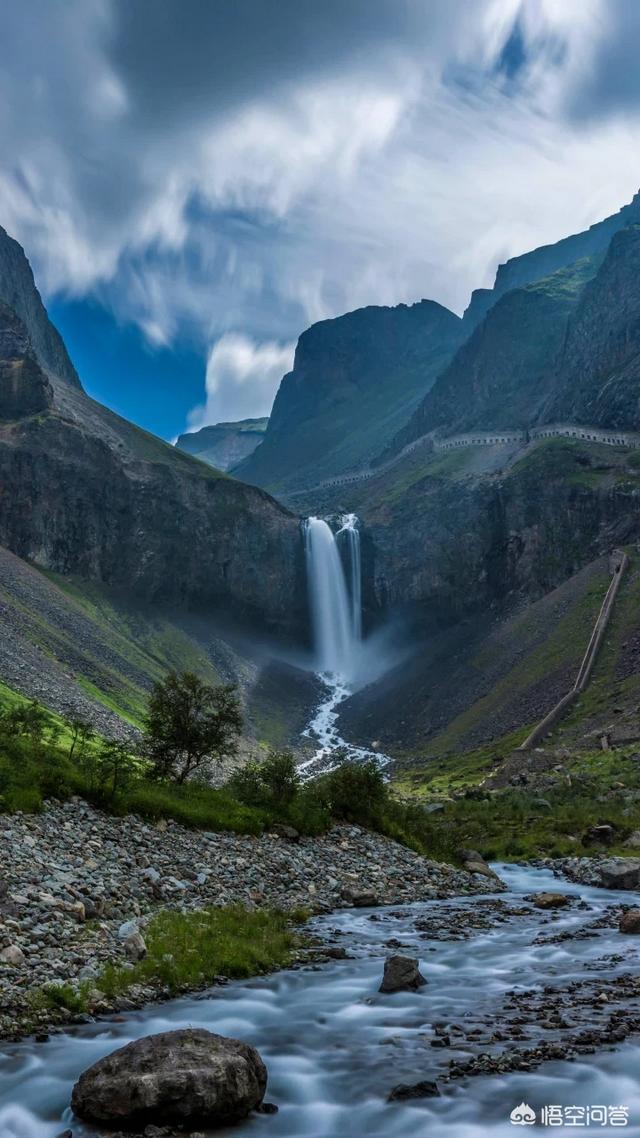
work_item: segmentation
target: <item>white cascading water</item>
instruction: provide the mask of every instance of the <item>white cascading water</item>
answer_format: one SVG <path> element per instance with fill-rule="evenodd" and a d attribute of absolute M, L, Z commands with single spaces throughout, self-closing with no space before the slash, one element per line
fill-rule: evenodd
<path fill-rule="evenodd" d="M 350 596 L 353 638 L 355 643 L 359 644 L 362 637 L 362 583 L 360 533 L 358 526 L 358 517 L 354 514 L 347 514 L 342 519 L 342 525 L 336 537 L 345 536 L 349 555 L 350 579 Z"/>
<path fill-rule="evenodd" d="M 305 549 L 316 671 L 325 688 L 325 693 L 303 735 L 317 742 L 318 748 L 310 759 L 301 764 L 299 769 L 303 776 L 311 777 L 336 765 L 335 753 L 362 760 L 374 757 L 382 766 L 389 761 L 388 756 L 350 744 L 339 735 L 337 727 L 339 705 L 353 693 L 363 650 L 362 637 L 362 595 L 360 538 L 357 515 L 350 514 L 342 516 L 340 528 L 335 536 L 326 520 L 311 516 L 305 523 Z M 338 544 L 340 537 L 347 543 L 349 588 Z"/>
<path fill-rule="evenodd" d="M 345 681 L 351 678 L 355 664 L 355 654 L 356 644 L 353 627 L 353 615 L 338 547 L 333 532 L 325 520 L 310 516 L 305 525 L 305 549 L 307 565 L 307 575 L 317 670 L 321 675 Z"/>

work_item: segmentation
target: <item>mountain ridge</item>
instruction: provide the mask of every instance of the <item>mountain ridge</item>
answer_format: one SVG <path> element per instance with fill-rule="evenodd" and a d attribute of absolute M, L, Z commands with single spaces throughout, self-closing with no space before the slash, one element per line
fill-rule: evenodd
<path fill-rule="evenodd" d="M 47 317 L 26 258 L 18 244 L 0 232 L 0 298 L 12 297 L 20 311 L 0 306 L 0 366 L 5 415 L 0 421 L 0 544 L 38 567 L 101 582 L 157 602 L 185 607 L 204 606 L 235 614 L 238 618 L 288 635 L 303 622 L 304 599 L 301 538 L 297 518 L 263 491 L 230 478 L 138 428 L 90 398 L 82 388 L 64 348 Z M 33 401 L 35 391 L 41 392 L 38 406 Z"/>
<path fill-rule="evenodd" d="M 293 487 L 302 476 L 308 484 L 330 474 L 364 465 L 393 437 L 457 346 L 462 326 L 461 319 L 435 301 L 423 300 L 416 304 L 391 307 L 371 306 L 311 326 L 301 335 L 296 350 L 293 370 L 284 377 L 277 392 L 264 440 L 249 458 L 238 465 L 234 474 L 278 492 Z"/>
<path fill-rule="evenodd" d="M 268 422 L 268 417 L 241 420 L 234 422 L 223 422 L 205 426 L 194 432 L 181 434 L 176 441 L 176 447 L 225 472 L 230 471 L 253 452 L 262 442 Z"/>

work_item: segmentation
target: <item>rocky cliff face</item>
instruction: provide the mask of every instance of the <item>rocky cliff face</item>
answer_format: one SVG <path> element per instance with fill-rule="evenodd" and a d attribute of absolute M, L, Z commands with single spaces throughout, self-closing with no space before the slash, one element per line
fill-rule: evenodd
<path fill-rule="evenodd" d="M 100 581 L 163 603 L 218 609 L 281 631 L 290 631 L 301 623 L 304 604 L 302 549 L 298 520 L 265 493 L 224 476 L 116 416 L 87 397 L 71 374 L 44 376 L 31 348 L 46 352 L 50 364 L 64 365 L 65 350 L 49 355 L 56 345 L 55 337 L 47 339 L 39 298 L 25 293 L 29 265 L 11 250 L 17 280 L 2 279 L 2 294 L 18 297 L 25 323 L 6 307 L 2 309 L 0 396 L 3 419 L 0 423 L 0 543 L 37 566 Z"/>
<path fill-rule="evenodd" d="M 175 444 L 178 448 L 223 471 L 229 471 L 254 452 L 263 440 L 269 418 L 259 418 L 207 426 L 198 431 L 181 435 Z"/>
<path fill-rule="evenodd" d="M 577 310 L 569 322 L 566 339 L 557 369 L 555 390 L 545 416 L 547 420 L 557 418 L 607 427 L 640 430 L 640 292 L 638 285 L 640 270 L 640 224 L 620 231 L 614 238 L 598 274 L 586 287 Z"/>
<path fill-rule="evenodd" d="M 42 367 L 50 374 L 79 387 L 80 381 L 60 335 L 49 319 L 36 286 L 31 268 L 21 246 L 0 227 L 0 300 L 17 315 L 27 329 L 33 351 Z"/>
<path fill-rule="evenodd" d="M 273 489 L 284 490 L 307 485 L 365 464 L 379 452 L 403 425 L 460 342 L 461 321 L 448 310 L 430 301 L 390 308 L 369 307 L 313 326 L 299 338 L 293 371 L 285 376 L 278 391 L 263 443 L 236 471 L 242 478 Z"/>
<path fill-rule="evenodd" d="M 536 422 L 557 389 L 556 364 L 563 348 L 569 316 L 574 311 L 586 282 L 596 269 L 591 261 L 585 261 L 570 270 L 561 270 L 546 280 L 509 292 L 497 302 L 439 378 L 394 444 L 395 450 L 432 430 L 446 434 L 500 428 L 522 428 Z"/>
<path fill-rule="evenodd" d="M 433 627 L 491 607 L 500 608 L 510 597 L 529 601 L 543 595 L 600 554 L 640 537 L 640 478 L 633 454 L 613 460 L 610 469 L 599 452 L 558 440 L 531 452 L 509 469 L 483 477 L 427 475 L 392 499 L 381 490 L 377 500 L 363 506 L 366 529 L 375 557 L 375 584 L 378 600 L 390 608 L 407 606 L 421 623 Z"/>
<path fill-rule="evenodd" d="M 0 420 L 18 419 L 44 411 L 51 407 L 53 400 L 53 387 L 37 361 L 24 325 L 12 310 L 0 302 Z"/>

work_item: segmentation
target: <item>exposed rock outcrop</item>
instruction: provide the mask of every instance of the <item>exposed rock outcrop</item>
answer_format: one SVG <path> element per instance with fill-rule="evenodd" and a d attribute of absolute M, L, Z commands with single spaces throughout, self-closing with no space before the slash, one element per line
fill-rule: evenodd
<path fill-rule="evenodd" d="M 40 413 L 50 408 L 53 402 L 53 387 L 37 360 L 24 325 L 12 310 L 0 302 L 0 420 L 13 420 Z"/>
<path fill-rule="evenodd" d="M 55 376 L 76 387 L 80 387 L 80 381 L 60 335 L 49 319 L 36 286 L 31 268 L 21 246 L 0 227 L 0 301 L 13 310 L 26 327 L 36 356 L 41 365 L 50 375 Z"/>

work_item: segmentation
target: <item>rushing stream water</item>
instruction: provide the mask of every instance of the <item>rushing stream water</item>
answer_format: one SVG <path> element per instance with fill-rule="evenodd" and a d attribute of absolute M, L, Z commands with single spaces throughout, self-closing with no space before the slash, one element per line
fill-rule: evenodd
<path fill-rule="evenodd" d="M 515 867 L 498 867 L 511 892 L 502 896 L 517 906 L 530 891 L 549 888 L 580 895 L 588 904 L 550 914 L 537 911 L 493 923 L 467 940 L 456 939 L 456 920 L 452 917 L 451 939 L 425 939 L 415 927 L 416 919 L 461 909 L 473 915 L 483 907 L 480 899 L 437 901 L 392 909 L 342 911 L 314 921 L 318 933 L 340 932 L 337 939 L 355 958 L 216 989 L 202 998 L 180 999 L 113 1022 L 97 1022 L 39 1045 L 31 1041 L 0 1048 L 0 1138 L 53 1138 L 71 1124 L 75 1138 L 96 1133 L 72 1120 L 67 1106 L 73 1081 L 84 1068 L 113 1049 L 144 1034 L 191 1025 L 238 1037 L 258 1046 L 270 1072 L 267 1099 L 278 1104 L 279 1114 L 256 1117 L 220 1134 L 242 1138 L 454 1138 L 504 1138 L 519 1131 L 508 1121 L 511 1110 L 523 1101 L 538 1112 L 544 1104 L 626 1106 L 630 1119 L 622 1134 L 640 1136 L 640 1046 L 633 1042 L 573 1062 L 553 1061 L 532 1072 L 472 1078 L 442 1085 L 443 1097 L 387 1104 L 385 1096 L 393 1085 L 441 1076 L 445 1056 L 429 1046 L 433 1023 L 499 1021 L 498 1009 L 506 992 L 566 984 L 572 977 L 609 979 L 636 966 L 638 950 L 634 938 L 622 938 L 616 930 L 603 928 L 593 938 L 534 945 L 538 933 L 573 931 L 597 918 L 607 906 L 631 897 L 557 881 L 549 872 Z M 382 995 L 377 992 L 390 936 L 421 958 L 429 984 L 418 992 Z M 581 1127 L 577 1133 L 593 1135 L 619 1132 L 599 1125 Z"/>

